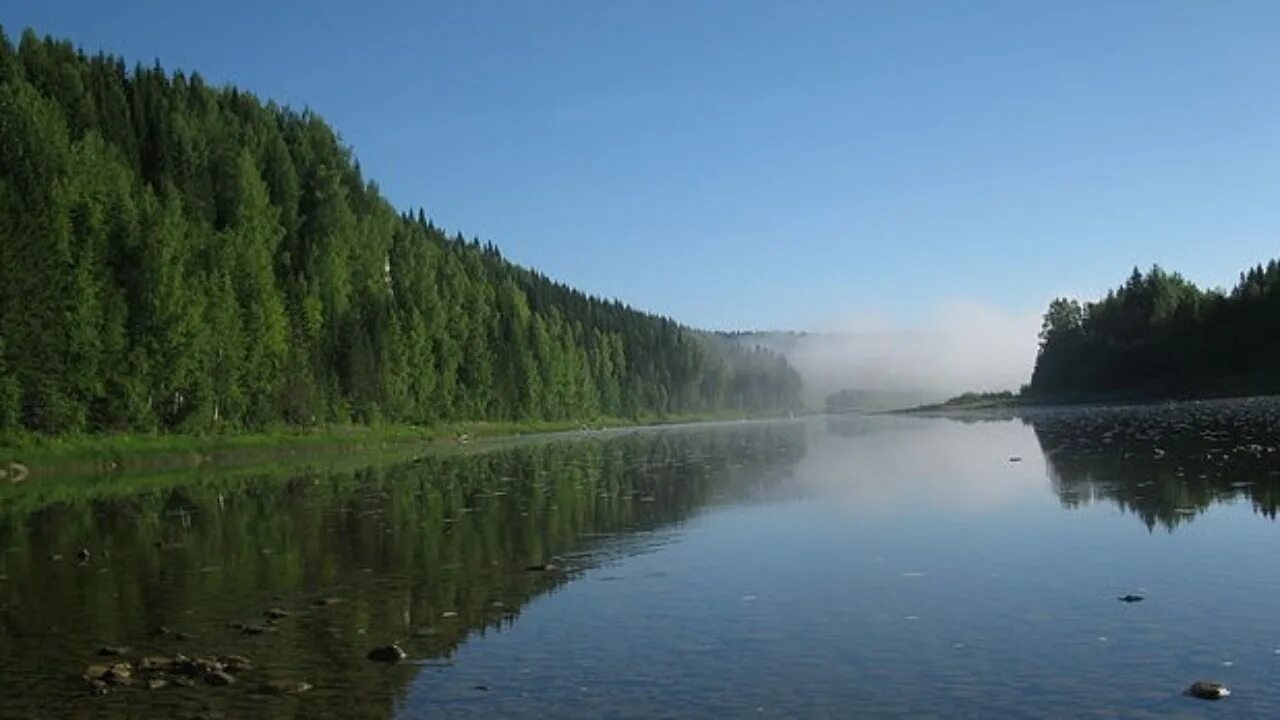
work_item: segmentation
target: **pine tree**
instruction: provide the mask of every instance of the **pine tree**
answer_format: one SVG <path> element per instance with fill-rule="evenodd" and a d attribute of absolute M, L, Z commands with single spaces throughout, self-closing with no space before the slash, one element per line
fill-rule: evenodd
<path fill-rule="evenodd" d="M 71 374 L 68 339 L 73 330 L 77 284 L 76 261 L 73 250 L 66 175 L 71 157 L 65 124 L 58 109 L 23 80 L 0 87 L 0 194 L 0 292 L 4 292 L 0 313 L 0 329 L 6 337 L 7 363 L 23 393 L 22 414 L 26 426 L 46 432 L 78 430 L 84 423 L 85 407 L 76 398 L 73 388 L 85 385 L 87 378 Z M 30 34 L 24 36 L 24 45 L 31 43 Z"/>
<path fill-rule="evenodd" d="M 203 418 L 193 417 L 200 394 L 198 375 L 202 360 L 200 352 L 206 341 L 204 295 L 199 291 L 202 280 L 195 272 L 192 245 L 176 191 L 168 185 L 159 199 L 148 189 L 143 192 L 143 229 L 138 260 L 138 292 L 134 313 L 138 333 L 135 343 L 143 352 L 149 372 L 150 406 L 164 427 L 190 427 L 201 423 Z"/>
<path fill-rule="evenodd" d="M 235 207 L 229 211 L 228 226 L 222 233 L 221 243 L 227 254 L 226 267 L 236 286 L 235 292 L 245 344 L 242 365 L 243 395 L 248 399 L 247 420 L 257 427 L 278 418 L 277 402 L 287 351 L 287 328 L 281 292 L 275 283 L 274 261 L 283 233 L 278 221 L 278 211 L 270 202 L 267 189 L 248 150 L 239 153 L 234 180 Z"/>
<path fill-rule="evenodd" d="M 0 436 L 14 431 L 20 427 L 20 395 L 17 379 L 8 367 L 5 354 L 5 344 L 3 336 L 0 336 Z"/>

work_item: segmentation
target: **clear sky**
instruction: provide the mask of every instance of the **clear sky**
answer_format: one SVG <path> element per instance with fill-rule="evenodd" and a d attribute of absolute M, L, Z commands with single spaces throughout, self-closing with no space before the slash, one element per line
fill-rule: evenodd
<path fill-rule="evenodd" d="M 566 0 L 419 2 L 414 0 L 157 2 L 150 0 L 7 0 L 0 17 L 11 39 L 25 26 L 148 63 L 153 59 L 296 106 L 310 106 L 335 126 L 391 201 L 401 208 L 424 206 L 439 225 L 496 242 L 508 256 L 582 289 L 710 328 L 817 328 L 866 317 L 908 327 L 959 303 L 1027 316 L 1057 294 L 1095 295 L 1120 282 L 1132 266 L 1159 263 L 1208 285 L 1230 285 L 1245 265 L 1280 254 L 1280 2 L 1090 2 Z"/>

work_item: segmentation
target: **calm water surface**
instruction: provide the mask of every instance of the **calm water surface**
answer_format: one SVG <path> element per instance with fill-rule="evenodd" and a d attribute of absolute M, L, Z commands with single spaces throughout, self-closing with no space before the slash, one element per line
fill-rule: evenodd
<path fill-rule="evenodd" d="M 274 473 L 28 485 L 0 490 L 0 717 L 378 718 L 497 717 L 1274 717 L 1280 714 L 1280 530 L 1274 520 L 1280 489 L 1280 403 L 1255 401 L 1035 412 L 1024 418 L 840 417 L 582 435 L 425 456 Z M 93 697 L 81 675 L 106 645 L 127 647 L 125 657 L 240 654 L 254 662 L 231 686 L 147 689 L 144 679 Z M 1216 704 L 1183 697 L 1180 690 L 1198 678 L 1226 682 L 1235 694 Z M 389 667 L 365 659 L 371 648 L 394 641 L 410 654 L 407 662 Z M 312 684 L 304 694 L 279 696 L 271 682 Z M 1130 591 L 1147 599 L 1130 605 L 1116 599 Z M 288 617 L 268 621 L 267 609 L 284 609 Z"/>

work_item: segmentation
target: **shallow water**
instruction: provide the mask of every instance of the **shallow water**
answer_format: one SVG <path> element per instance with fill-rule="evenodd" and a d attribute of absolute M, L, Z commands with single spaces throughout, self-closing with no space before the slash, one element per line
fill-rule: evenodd
<path fill-rule="evenodd" d="M 347 470 L 320 467 L 283 474 L 173 478 L 45 493 L 33 485 L 0 497 L 0 717 L 619 717 L 1262 717 L 1280 714 L 1280 628 L 1271 621 L 1280 598 L 1275 512 L 1280 482 L 1280 403 L 1253 401 L 1035 412 L 1024 418 L 836 417 L 559 437 Z M 91 696 L 81 675 L 103 645 L 128 645 L 128 656 L 243 654 L 254 662 L 230 687 L 113 687 L 106 696 Z M 1199 678 L 1226 682 L 1234 695 L 1216 704 L 1184 697 L 1180 690 Z M 408 662 L 388 667 L 364 658 L 369 649 L 394 640 L 410 654 Z M 284 698 L 262 692 L 271 680 L 307 681 L 314 689 Z M 1127 605 L 1116 598 L 1131 591 L 1147 599 Z M 289 615 L 272 623 L 262 614 L 273 607 Z M 556 570 L 530 569 L 555 558 Z"/>

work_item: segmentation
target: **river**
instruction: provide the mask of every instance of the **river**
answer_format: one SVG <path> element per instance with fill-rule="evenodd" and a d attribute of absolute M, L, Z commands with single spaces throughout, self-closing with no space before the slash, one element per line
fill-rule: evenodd
<path fill-rule="evenodd" d="M 1279 574 L 1280 402 L 1262 399 L 1122 408 L 1040 409 L 1016 417 L 982 413 L 958 418 L 844 416 L 587 433 L 488 443 L 416 457 L 317 459 L 308 467 L 7 486 L 0 497 L 0 718 L 271 718 L 1172 717 L 1280 716 Z M 144 656 L 163 665 L 179 655 L 201 660 L 240 656 L 225 687 L 175 670 L 143 670 Z M 1213 703 L 1181 695 L 1195 679 L 1226 682 L 1233 696 Z M 127 662 L 131 677 L 93 691 L 83 674 Z M 408 655 L 400 664 L 374 662 L 367 653 L 394 642 Z"/>

